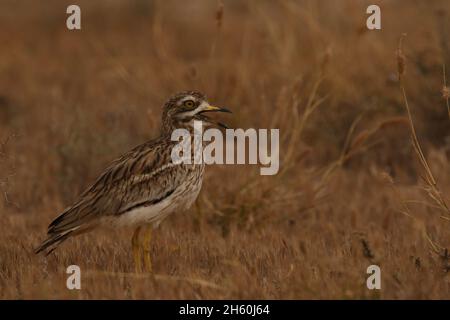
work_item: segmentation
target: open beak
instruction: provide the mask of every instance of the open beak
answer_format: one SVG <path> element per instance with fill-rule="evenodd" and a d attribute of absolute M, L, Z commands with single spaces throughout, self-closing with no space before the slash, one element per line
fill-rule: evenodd
<path fill-rule="evenodd" d="M 203 113 L 210 112 L 217 112 L 232 113 L 231 111 L 225 108 L 221 108 L 210 105 L 208 105 L 208 106 L 198 113 L 197 117 L 201 120 L 211 124 L 216 125 L 222 128 L 228 129 L 228 127 L 227 125 L 220 122 L 217 122 L 211 119 L 205 115 L 203 115 Z"/>

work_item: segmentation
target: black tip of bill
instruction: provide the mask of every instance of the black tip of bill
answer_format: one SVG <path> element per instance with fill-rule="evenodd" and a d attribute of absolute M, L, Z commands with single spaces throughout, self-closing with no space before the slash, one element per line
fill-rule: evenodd
<path fill-rule="evenodd" d="M 228 109 L 224 108 L 220 108 L 216 111 L 221 112 L 227 113 L 231 113 L 233 112 Z"/>

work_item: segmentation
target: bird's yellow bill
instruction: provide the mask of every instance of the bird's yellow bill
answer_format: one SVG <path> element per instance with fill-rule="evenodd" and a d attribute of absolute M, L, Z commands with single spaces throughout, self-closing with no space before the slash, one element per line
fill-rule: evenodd
<path fill-rule="evenodd" d="M 225 108 L 216 107 L 216 106 L 209 105 L 203 110 L 206 111 L 211 111 L 224 112 L 231 113 L 231 111 Z"/>

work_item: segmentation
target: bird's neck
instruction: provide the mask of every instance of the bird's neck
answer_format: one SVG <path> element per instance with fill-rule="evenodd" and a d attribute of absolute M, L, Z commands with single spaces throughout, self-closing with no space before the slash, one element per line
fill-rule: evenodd
<path fill-rule="evenodd" d="M 202 131 L 204 129 L 202 127 L 194 126 L 194 120 L 186 121 L 172 119 L 167 121 L 163 121 L 162 131 L 163 135 L 167 135 L 171 136 L 174 131 L 174 130 L 181 129 L 187 130 L 191 135 L 194 135 L 195 130 L 200 131 L 198 130 Z M 200 122 L 202 121 L 196 120 Z"/>

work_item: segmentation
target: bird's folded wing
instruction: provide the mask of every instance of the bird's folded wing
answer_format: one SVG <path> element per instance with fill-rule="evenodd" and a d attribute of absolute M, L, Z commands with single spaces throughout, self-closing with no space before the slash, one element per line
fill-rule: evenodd
<path fill-rule="evenodd" d="M 74 205 L 68 208 L 49 225 L 48 234 L 75 228 L 84 224 L 88 224 L 102 217 L 119 215 L 139 205 L 150 205 L 162 200 L 173 192 L 185 179 L 184 172 L 182 165 L 177 165 L 167 160 L 167 148 L 163 150 L 143 150 L 134 150 L 113 162 L 94 184 L 85 191 Z"/>

